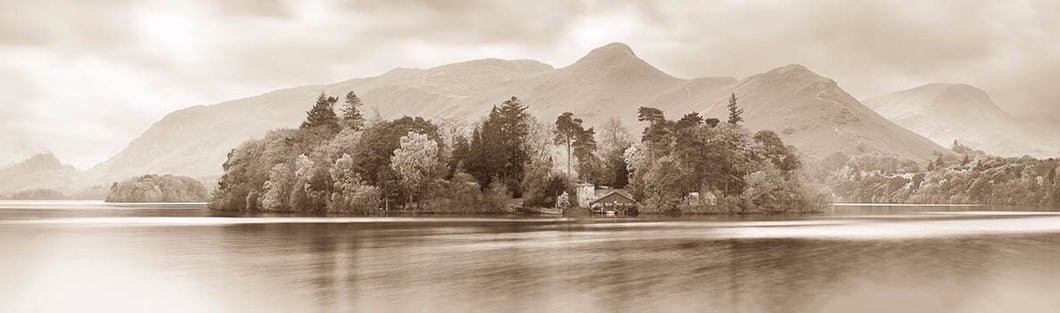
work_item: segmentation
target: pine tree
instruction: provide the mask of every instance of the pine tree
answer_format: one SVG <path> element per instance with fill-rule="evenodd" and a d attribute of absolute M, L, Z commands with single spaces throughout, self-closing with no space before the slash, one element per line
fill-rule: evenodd
<path fill-rule="evenodd" d="M 638 110 L 638 121 L 645 121 L 652 125 L 660 123 L 665 120 L 665 116 L 663 112 L 657 108 L 649 107 L 640 107 Z"/>
<path fill-rule="evenodd" d="M 685 115 L 677 121 L 675 126 L 678 130 L 694 128 L 700 126 L 705 122 L 704 118 L 697 113 L 693 112 Z"/>
<path fill-rule="evenodd" d="M 526 112 L 527 106 L 523 105 L 519 99 L 513 96 L 499 107 L 499 112 L 502 124 L 502 130 L 505 134 L 505 143 L 512 147 L 522 144 L 529 133 L 529 120 L 530 116 Z"/>
<path fill-rule="evenodd" d="M 307 117 L 300 127 L 302 129 L 324 129 L 332 134 L 337 133 L 340 129 L 337 116 L 334 111 L 334 105 L 338 99 L 334 97 L 328 97 L 323 91 L 318 98 L 316 103 L 307 113 Z"/>
<path fill-rule="evenodd" d="M 595 171 L 595 167 L 597 163 L 595 152 L 597 148 L 597 144 L 595 140 L 595 132 L 593 128 L 589 128 L 578 132 L 574 142 L 574 156 L 578 161 L 579 177 L 586 179 L 592 178 Z"/>
<path fill-rule="evenodd" d="M 720 124 L 720 120 L 717 118 L 708 118 L 704 120 L 705 124 L 712 128 L 713 128 L 719 125 Z"/>
<path fill-rule="evenodd" d="M 584 130 L 582 126 L 582 119 L 573 117 L 573 113 L 565 112 L 556 119 L 554 132 L 555 136 L 553 140 L 554 144 L 558 145 L 562 145 L 566 148 L 567 160 L 567 168 L 568 176 L 572 176 L 572 168 L 571 164 L 572 156 L 572 149 L 576 140 Z"/>
<path fill-rule="evenodd" d="M 531 159 L 526 141 L 530 131 L 530 116 L 526 111 L 527 107 L 520 102 L 515 96 L 501 105 L 493 107 L 485 120 L 473 130 L 470 140 L 469 158 L 464 162 L 467 172 L 475 177 L 483 187 L 499 183 L 504 184 L 514 196 L 519 197 L 523 194 L 520 186 L 525 174 L 526 165 Z"/>
<path fill-rule="evenodd" d="M 345 96 L 345 105 L 343 109 L 343 114 L 342 118 L 344 123 L 349 127 L 355 130 L 360 130 L 363 126 L 364 118 L 359 108 L 362 106 L 362 102 L 352 90 Z"/>
<path fill-rule="evenodd" d="M 529 159 L 529 153 L 525 144 L 530 130 L 529 120 L 531 116 L 526 112 L 527 106 L 523 105 L 518 98 L 513 96 L 499 107 L 498 111 L 501 141 L 504 152 L 505 169 L 502 173 L 502 177 L 508 185 L 510 191 L 516 196 L 521 196 L 522 192 L 519 185 L 525 174 L 525 166 Z"/>
<path fill-rule="evenodd" d="M 737 106 L 737 98 L 734 93 L 732 93 L 728 104 L 729 116 L 728 123 L 733 125 L 737 125 L 738 123 L 743 121 L 742 114 L 745 111 Z"/>
<path fill-rule="evenodd" d="M 650 124 L 644 130 L 642 134 L 642 142 L 647 142 L 649 147 L 650 155 L 652 160 L 657 159 L 657 149 L 668 144 L 670 136 L 670 131 L 667 125 L 667 121 L 663 112 L 657 108 L 647 107 L 640 107 L 638 110 L 638 121 L 647 122 Z"/>

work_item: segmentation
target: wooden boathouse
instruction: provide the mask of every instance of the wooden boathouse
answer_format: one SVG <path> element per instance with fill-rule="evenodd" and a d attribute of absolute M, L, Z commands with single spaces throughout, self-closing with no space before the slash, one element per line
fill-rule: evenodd
<path fill-rule="evenodd" d="M 630 196 L 622 192 L 616 190 L 605 194 L 589 202 L 589 208 L 591 213 L 618 214 L 636 214 L 638 211 L 639 203 Z"/>

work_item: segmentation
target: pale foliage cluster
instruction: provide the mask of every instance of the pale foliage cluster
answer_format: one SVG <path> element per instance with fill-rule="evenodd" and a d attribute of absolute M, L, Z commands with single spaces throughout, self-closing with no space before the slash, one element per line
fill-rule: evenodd
<path fill-rule="evenodd" d="M 290 192 L 288 185 L 290 181 L 290 170 L 288 164 L 280 163 L 272 167 L 269 172 L 269 177 L 264 186 L 264 194 L 262 198 L 262 208 L 267 211 L 282 211 L 286 209 Z"/>
<path fill-rule="evenodd" d="M 441 166 L 438 159 L 439 148 L 437 142 L 430 139 L 427 135 L 415 132 L 411 132 L 401 138 L 399 148 L 395 149 L 391 158 L 391 166 L 400 176 L 403 182 L 409 190 L 421 190 L 425 189 L 426 184 L 435 177 Z"/>
<path fill-rule="evenodd" d="M 354 213 L 366 213 L 379 208 L 381 195 L 379 189 L 376 187 L 364 184 L 360 176 L 353 171 L 354 159 L 348 154 L 344 154 L 336 160 L 333 166 L 329 169 L 329 173 L 334 184 L 329 204 L 329 212 Z"/>
<path fill-rule="evenodd" d="M 312 177 L 314 163 L 306 154 L 300 154 L 295 162 L 294 184 L 291 188 L 290 204 L 294 207 L 305 207 L 306 204 L 310 202 L 311 194 L 310 180 L 314 177 Z"/>
<path fill-rule="evenodd" d="M 143 175 L 118 182 L 112 185 L 106 198 L 106 202 L 195 202 L 208 200 L 209 195 L 202 183 L 189 177 L 169 175 Z"/>

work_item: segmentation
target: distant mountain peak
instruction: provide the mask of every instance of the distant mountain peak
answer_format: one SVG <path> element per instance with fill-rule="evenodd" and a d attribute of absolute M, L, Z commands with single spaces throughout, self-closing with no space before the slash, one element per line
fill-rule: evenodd
<path fill-rule="evenodd" d="M 962 83 L 931 83 L 906 90 L 909 91 L 927 91 L 942 94 L 946 93 L 953 94 L 975 94 L 986 95 L 986 92 L 976 87 Z"/>
<path fill-rule="evenodd" d="M 640 59 L 628 45 L 615 42 L 591 50 L 588 54 L 577 61 L 572 67 L 604 67 L 625 64 L 632 62 L 648 65 L 648 63 Z"/>
<path fill-rule="evenodd" d="M 961 83 L 928 83 L 918 88 L 959 88 L 963 89 L 980 90 L 973 86 L 967 84 Z"/>
<path fill-rule="evenodd" d="M 908 95 L 917 97 L 921 100 L 896 103 L 890 105 L 918 106 L 932 104 L 956 109 L 973 107 L 989 111 L 993 114 L 998 114 L 1007 115 L 998 107 L 992 101 L 987 93 L 983 90 L 967 84 L 959 83 L 932 83 L 894 93 L 897 95 Z"/>
<path fill-rule="evenodd" d="M 802 65 L 796 64 L 792 64 L 784 66 L 775 68 L 767 72 L 755 75 L 749 78 L 751 80 L 767 82 L 779 82 L 786 86 L 793 88 L 811 88 L 820 91 L 839 87 L 833 80 L 816 73 Z"/>
<path fill-rule="evenodd" d="M 624 55 L 634 57 L 636 57 L 636 55 L 630 46 L 620 42 L 613 42 L 595 49 L 590 52 L 589 55 L 599 54 L 612 55 Z"/>
<path fill-rule="evenodd" d="M 628 45 L 621 43 L 611 43 L 592 50 L 586 55 L 571 65 L 560 70 L 562 71 L 593 75 L 601 74 L 614 79 L 635 80 L 644 80 L 652 83 L 669 84 L 678 83 L 682 80 L 660 70 L 648 62 L 638 57 Z"/>
<path fill-rule="evenodd" d="M 992 103 L 989 99 L 989 95 L 983 90 L 967 84 L 957 83 L 937 83 L 935 84 L 924 85 L 927 86 L 932 86 L 943 89 L 942 90 L 943 95 L 975 97 Z"/>
<path fill-rule="evenodd" d="M 972 146 L 992 154 L 1003 156 L 1017 156 L 1028 154 L 1038 157 L 1054 156 L 1060 153 L 1049 137 L 1025 125 L 1019 120 L 1014 118 L 994 103 L 985 91 L 967 84 L 955 83 L 933 83 L 865 100 L 865 104 L 883 116 L 940 144 L 948 145 L 955 139 L 964 144 Z"/>
<path fill-rule="evenodd" d="M 59 188 L 71 185 L 74 179 L 79 175 L 79 171 L 68 165 L 63 165 L 51 152 L 47 152 L 34 155 L 27 159 L 21 162 L 6 168 L 0 168 L 0 192 L 6 192 L 36 188 Z"/>
<path fill-rule="evenodd" d="M 779 67 L 771 70 L 765 73 L 766 75 L 773 76 L 782 76 L 808 78 L 812 78 L 827 79 L 813 71 L 802 65 L 798 64 L 791 64 L 785 66 Z"/>
<path fill-rule="evenodd" d="M 61 163 L 58 159 L 52 152 L 46 152 L 33 155 L 19 164 L 35 164 L 57 166 L 61 166 Z"/>
<path fill-rule="evenodd" d="M 777 70 L 786 71 L 800 71 L 813 72 L 804 66 L 800 64 L 790 64 L 785 66 L 777 68 Z"/>

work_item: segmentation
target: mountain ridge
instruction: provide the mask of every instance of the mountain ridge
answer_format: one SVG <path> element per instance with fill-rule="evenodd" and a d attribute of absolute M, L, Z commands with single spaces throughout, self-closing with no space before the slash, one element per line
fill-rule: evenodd
<path fill-rule="evenodd" d="M 940 144 L 947 144 L 956 141 L 991 154 L 1013 157 L 1028 155 L 1039 157 L 1054 157 L 1060 154 L 1060 143 L 1021 122 L 996 105 L 986 91 L 967 84 L 949 83 L 932 83 L 864 100 L 866 105 L 892 121 Z"/>
<path fill-rule="evenodd" d="M 847 155 L 867 153 L 893 154 L 903 158 L 918 160 L 930 159 L 934 154 L 946 154 L 950 152 L 926 139 L 895 125 L 862 104 L 839 87 L 834 80 L 820 75 L 801 65 L 791 64 L 739 80 L 724 96 L 735 94 L 738 98 L 738 103 L 745 110 L 744 117 L 746 125 L 752 129 L 770 129 L 776 131 L 788 143 L 797 147 L 811 160 L 819 160 L 837 153 Z M 701 111 L 707 116 L 727 117 L 727 97 L 721 97 Z"/>
<path fill-rule="evenodd" d="M 800 65 L 788 65 L 742 79 L 730 77 L 676 78 L 641 60 L 627 44 L 613 43 L 594 49 L 568 66 L 558 68 L 532 60 L 483 59 L 456 63 L 425 69 L 397 69 L 378 76 L 350 79 L 332 84 L 292 87 L 206 106 L 195 106 L 170 113 L 129 144 L 122 152 L 88 170 L 84 176 L 85 183 L 96 183 L 150 173 L 203 177 L 219 173 L 227 152 L 245 140 L 262 136 L 271 129 L 298 126 L 306 111 L 321 92 L 340 97 L 353 90 L 364 102 L 367 113 L 389 118 L 411 115 L 433 118 L 459 117 L 472 121 L 485 115 L 489 108 L 515 95 L 527 103 L 530 112 L 546 123 L 561 113 L 570 111 L 584 119 L 589 126 L 598 125 L 613 117 L 621 119 L 634 133 L 640 126 L 636 121 L 636 109 L 641 106 L 655 106 L 672 117 L 691 112 L 707 113 L 711 117 L 723 118 L 727 96 L 734 92 L 741 98 L 749 128 L 775 130 L 812 159 L 821 159 L 832 153 L 890 153 L 918 160 L 930 159 L 936 153 L 948 153 L 945 149 L 882 118 L 845 92 L 832 80 L 819 75 Z M 872 142 L 888 136 L 896 138 L 880 145 Z"/>

